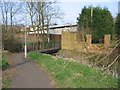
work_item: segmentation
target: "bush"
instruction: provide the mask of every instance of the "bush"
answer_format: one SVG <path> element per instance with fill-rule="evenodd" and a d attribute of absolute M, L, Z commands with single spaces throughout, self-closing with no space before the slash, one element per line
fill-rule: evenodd
<path fill-rule="evenodd" d="M 4 36 L 3 40 L 3 44 L 4 50 L 7 50 L 11 52 L 18 52 L 22 51 L 22 43 L 21 45 L 20 41 L 18 41 L 17 37 L 16 39 L 12 36 Z"/>

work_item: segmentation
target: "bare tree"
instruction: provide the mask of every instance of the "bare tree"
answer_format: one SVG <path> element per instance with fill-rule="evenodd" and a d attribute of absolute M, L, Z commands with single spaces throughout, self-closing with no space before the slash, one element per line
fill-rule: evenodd
<path fill-rule="evenodd" d="M 10 16 L 10 20 L 11 32 L 14 33 L 12 26 L 13 26 L 13 20 L 14 16 L 18 14 L 20 9 L 21 9 L 22 5 L 21 3 L 10 2 L 10 13 L 9 11 Z"/>
<path fill-rule="evenodd" d="M 34 32 L 34 39 L 36 43 L 37 39 L 36 41 L 37 36 L 36 34 L 35 25 L 34 27 L 35 23 L 34 18 L 36 13 L 35 9 L 36 5 L 36 2 L 31 2 L 33 1 L 29 2 L 25 2 L 27 3 L 27 11 L 29 14 L 32 28 Z M 33 43 L 33 49 L 35 49 L 35 45 Z"/>
<path fill-rule="evenodd" d="M 6 31 L 8 30 L 8 16 L 10 4 L 11 3 L 7 2 L 2 3 L 1 1 L 0 5 L 2 16 L 2 20 L 4 25 L 3 26 Z"/>
<path fill-rule="evenodd" d="M 1 2 L 0 5 L 2 16 L 2 21 L 5 26 L 5 29 L 8 30 L 8 25 L 12 28 L 14 20 L 12 19 L 17 15 L 18 15 L 19 12 L 22 6 L 22 3 L 12 2 Z M 13 32 L 12 31 L 12 33 L 13 33 Z"/>
<path fill-rule="evenodd" d="M 55 18 L 59 19 L 57 18 L 61 19 L 62 14 L 59 9 L 54 6 L 56 3 L 57 2 L 51 2 L 53 1 L 48 2 L 44 1 L 45 2 L 40 1 L 42 2 L 35 2 L 29 1 L 31 2 L 27 2 L 27 6 L 28 10 L 27 8 L 28 12 L 27 13 L 29 14 L 32 28 L 33 28 L 35 34 L 34 36 L 36 39 L 35 43 L 36 42 L 38 42 L 39 45 L 38 46 L 39 48 L 40 42 L 46 41 L 49 37 L 49 26 L 52 20 L 53 19 L 57 19 Z M 46 35 L 45 26 L 47 26 L 47 38 Z M 36 27 L 37 25 L 37 29 L 36 31 Z M 36 33 L 37 30 L 37 35 Z"/>
<path fill-rule="evenodd" d="M 21 6 L 21 3 L 13 2 L 1 2 L 0 5 L 0 7 L 2 15 L 2 31 L 3 35 L 2 33 L 3 39 L 2 37 L 3 41 L 3 45 L 8 48 L 11 49 L 12 47 L 11 46 L 15 47 L 12 45 L 15 41 L 14 42 L 15 38 L 14 39 L 15 32 L 13 27 L 14 17 L 18 15 L 18 13 L 21 8 L 20 4 Z"/>
<path fill-rule="evenodd" d="M 48 43 L 50 39 L 49 32 L 49 27 L 52 21 L 52 19 L 62 19 L 63 14 L 64 15 L 57 6 L 56 8 L 52 6 L 54 6 L 57 2 L 49 2 L 46 9 L 45 10 L 46 14 L 45 12 L 45 21 L 47 28 L 47 35 Z"/>

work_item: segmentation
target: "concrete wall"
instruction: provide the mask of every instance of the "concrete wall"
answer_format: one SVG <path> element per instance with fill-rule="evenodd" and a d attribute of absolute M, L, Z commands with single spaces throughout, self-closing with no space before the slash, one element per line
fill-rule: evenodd
<path fill-rule="evenodd" d="M 27 34 L 26 36 L 27 42 L 35 42 L 36 37 L 35 36 L 34 34 Z M 18 38 L 19 38 L 19 39 L 23 44 L 25 41 L 25 34 L 24 33 L 22 34 L 16 34 L 15 37 Z M 47 35 L 46 34 L 46 36 L 47 36 Z"/>
<path fill-rule="evenodd" d="M 55 41 L 61 41 L 61 35 L 58 35 L 50 34 L 50 40 Z"/>
<path fill-rule="evenodd" d="M 28 34 L 26 35 L 27 39 L 27 42 L 35 42 L 36 40 L 36 36 L 33 34 Z M 52 34 L 52 36 L 50 33 L 50 40 L 55 41 L 61 41 L 61 35 L 56 35 Z M 15 37 L 18 38 L 23 44 L 25 41 L 25 34 L 24 33 L 22 34 L 16 34 Z M 44 36 L 47 38 L 47 35 Z"/>
<path fill-rule="evenodd" d="M 105 35 L 104 38 L 104 47 L 107 48 L 110 46 L 110 35 Z"/>
<path fill-rule="evenodd" d="M 62 31 L 62 49 L 67 49 L 71 50 L 75 48 L 74 45 L 75 47 L 77 43 L 76 40 L 77 36 L 76 38 L 77 34 L 77 33 L 67 31 L 63 32 L 65 31 Z"/>
<path fill-rule="evenodd" d="M 86 52 L 88 50 L 93 49 L 91 48 L 98 49 L 98 46 L 94 44 L 93 46 L 92 41 L 92 36 L 90 35 L 86 35 L 87 40 L 86 41 L 86 42 L 81 41 L 81 40 L 77 32 L 62 31 L 62 41 L 61 39 L 62 43 L 62 47 L 61 45 L 62 49 L 73 50 L 79 51 L 82 52 Z M 104 48 L 106 48 L 110 46 L 110 35 L 105 35 L 104 44 Z"/>
<path fill-rule="evenodd" d="M 87 40 L 86 41 L 87 45 L 89 45 L 89 47 L 92 43 L 92 36 L 90 35 L 86 35 Z"/>

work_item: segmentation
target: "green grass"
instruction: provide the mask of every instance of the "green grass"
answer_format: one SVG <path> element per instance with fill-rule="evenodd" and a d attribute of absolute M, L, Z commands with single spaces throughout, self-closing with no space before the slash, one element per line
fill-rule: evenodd
<path fill-rule="evenodd" d="M 5 70 L 9 68 L 9 64 L 7 59 L 8 58 L 4 57 L 2 59 L 2 70 Z"/>
<path fill-rule="evenodd" d="M 11 80 L 7 79 L 2 81 L 3 85 L 2 87 L 3 89 L 8 88 L 8 87 L 10 84 Z"/>
<path fill-rule="evenodd" d="M 9 68 L 9 63 L 8 62 L 7 55 L 5 53 L 2 57 L 2 61 L 0 61 L 0 67 L 2 67 L 2 70 L 5 70 Z"/>
<path fill-rule="evenodd" d="M 89 67 L 79 63 L 73 61 L 65 60 L 48 55 L 44 54 L 36 53 L 32 52 L 27 55 L 31 58 L 42 67 L 46 69 L 50 74 L 55 82 L 56 86 L 62 88 L 117 88 L 118 86 L 118 79 L 114 77 L 113 77 L 110 75 L 105 74 L 104 72 L 104 75 L 102 71 L 95 68 Z"/>
<path fill-rule="evenodd" d="M 8 53 L 9 52 L 3 52 L 2 57 L 2 59 L 0 61 L 0 68 L 2 68 L 2 70 L 5 70 L 9 68 L 9 65 L 7 57 Z"/>
<path fill-rule="evenodd" d="M 5 70 L 9 68 L 8 58 L 6 57 L 11 53 L 7 52 L 3 52 L 2 57 L 2 61 L 0 63 L 0 67 L 2 67 L 2 70 Z M 9 77 L 5 79 L 2 78 L 2 82 L 3 86 L 2 87 L 3 89 L 1 90 L 7 90 L 5 89 L 9 87 L 7 86 L 9 86 L 11 81 L 10 81 Z M 3 77 L 4 77 L 4 76 L 3 75 Z"/>

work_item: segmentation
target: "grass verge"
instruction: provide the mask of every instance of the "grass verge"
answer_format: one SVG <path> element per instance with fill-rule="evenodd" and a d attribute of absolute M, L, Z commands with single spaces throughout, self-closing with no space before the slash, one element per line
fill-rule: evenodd
<path fill-rule="evenodd" d="M 8 87 L 10 84 L 11 80 L 9 79 L 4 80 L 2 81 L 3 85 L 2 87 L 3 89 L 8 88 Z"/>
<path fill-rule="evenodd" d="M 2 57 L 2 62 L 0 62 L 0 67 L 2 67 L 2 70 L 5 70 L 9 68 L 9 65 L 7 57 L 9 53 L 10 52 L 3 52 Z"/>
<path fill-rule="evenodd" d="M 7 59 L 8 58 L 4 57 L 2 59 L 2 70 L 5 70 L 9 68 L 9 64 Z"/>
<path fill-rule="evenodd" d="M 9 52 L 3 52 L 2 57 L 2 62 L 0 62 L 0 65 L 2 69 L 3 73 L 2 74 L 2 87 L 3 89 L 8 88 L 8 85 L 9 87 L 11 80 L 10 82 L 9 75 L 6 74 L 7 72 L 6 68 L 7 70 L 9 67 L 8 57 L 7 57 L 9 54 Z"/>
<path fill-rule="evenodd" d="M 47 69 L 47 71 L 51 74 L 53 79 L 54 79 L 56 86 L 60 88 L 117 88 L 118 86 L 118 79 L 114 77 L 111 76 L 113 75 L 109 75 L 107 74 L 102 72 L 102 71 L 95 68 L 89 67 L 85 65 L 75 62 L 67 60 L 65 60 L 48 55 L 44 54 L 37 53 L 33 52 L 30 52 L 28 55 L 30 58 L 38 64 Z"/>

